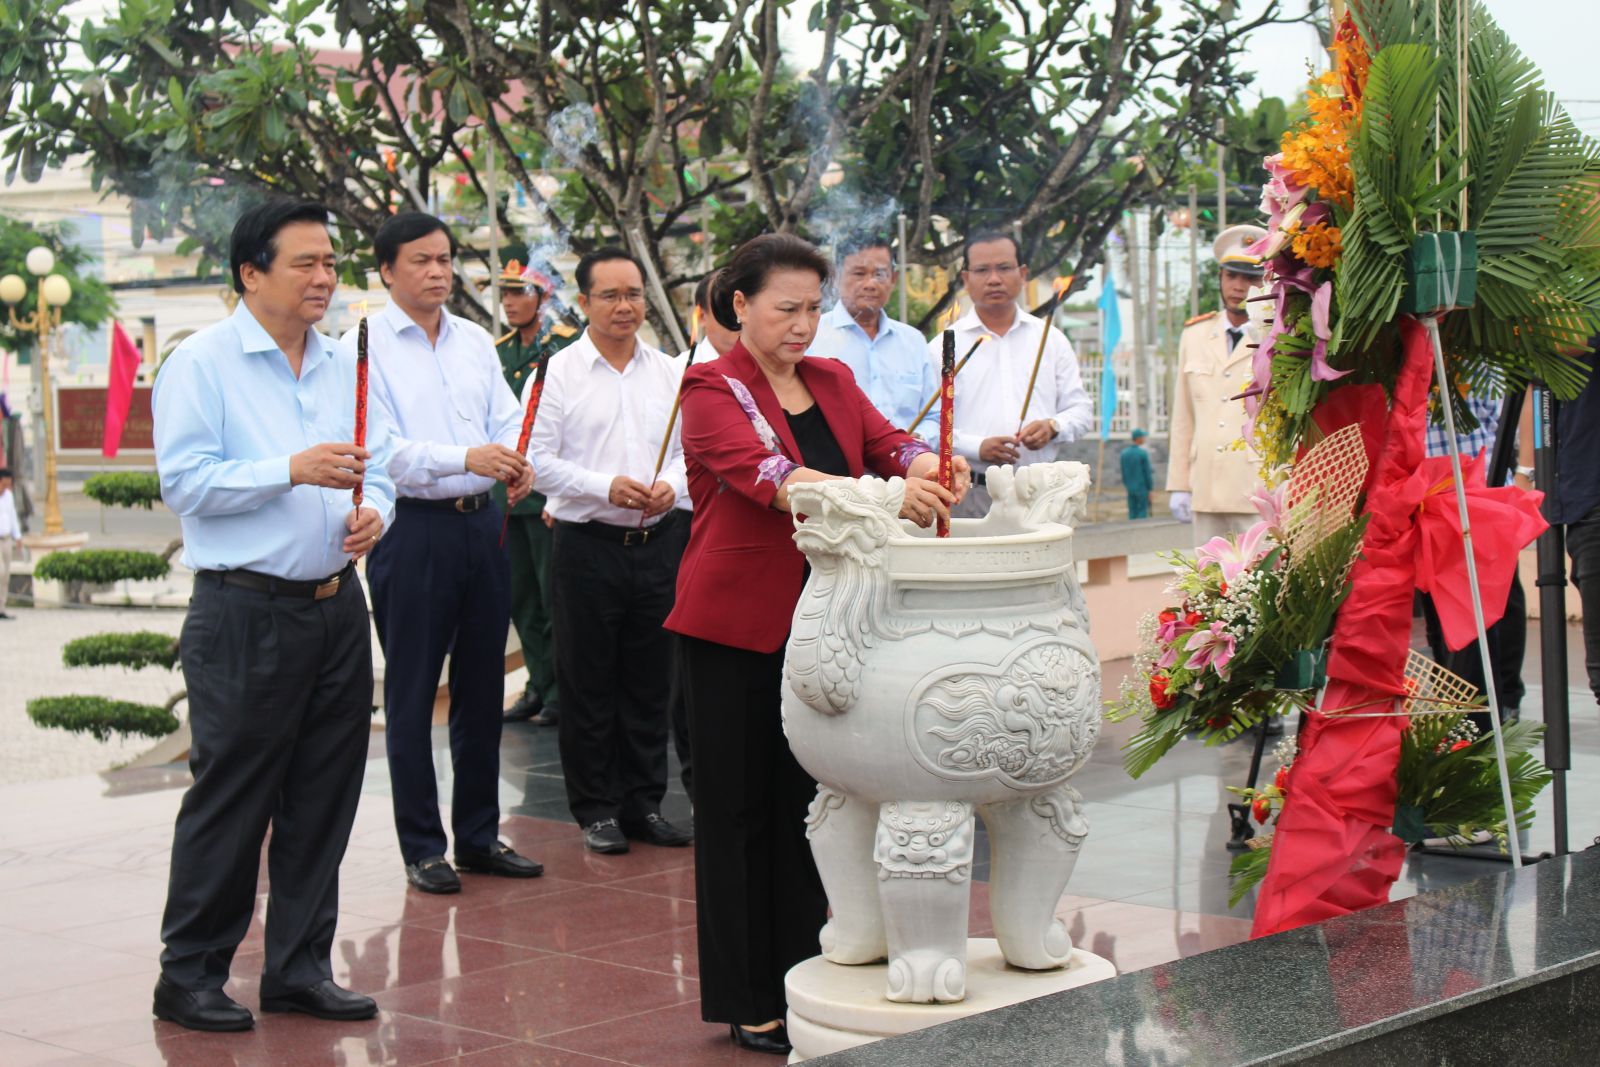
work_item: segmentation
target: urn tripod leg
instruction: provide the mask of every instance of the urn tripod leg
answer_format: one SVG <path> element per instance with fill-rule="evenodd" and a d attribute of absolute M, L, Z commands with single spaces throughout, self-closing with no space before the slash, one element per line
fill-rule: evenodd
<path fill-rule="evenodd" d="M 1069 785 L 1063 784 L 1041 794 L 1009 802 L 981 807 L 991 847 L 990 906 L 995 933 L 1008 963 L 1029 970 L 1048 970 L 1066 965 L 1072 955 L 1072 942 L 1063 923 L 1053 915 L 1075 865 L 1088 825 L 1081 809 L 1081 796 Z"/>
<path fill-rule="evenodd" d="M 878 895 L 878 867 L 873 858 L 873 844 L 879 817 L 879 805 L 850 797 L 826 785 L 820 785 L 807 816 L 807 837 L 833 913 L 819 935 L 822 955 L 833 963 L 852 965 L 878 962 L 888 956 L 884 918 Z"/>
<path fill-rule="evenodd" d="M 965 998 L 966 954 L 974 828 L 972 804 L 956 801 L 890 801 L 881 806 L 873 855 L 878 864 L 879 896 L 887 932 L 889 961 L 887 999 L 898 1002 L 955 1002 Z"/>

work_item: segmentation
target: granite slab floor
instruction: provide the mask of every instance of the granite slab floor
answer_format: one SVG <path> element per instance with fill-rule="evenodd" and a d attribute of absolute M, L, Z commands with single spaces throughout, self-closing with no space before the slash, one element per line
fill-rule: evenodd
<path fill-rule="evenodd" d="M 252 1033 L 227 1035 L 194 1034 L 150 1016 L 172 823 L 188 775 L 181 767 L 0 786 L 0 1063 L 10 1067 L 49 1065 L 392 1065 L 459 1064 L 469 1066 L 772 1064 L 775 1059 L 736 1051 L 722 1029 L 699 1020 L 692 851 L 638 846 L 624 857 L 591 856 L 567 814 L 554 731 L 520 724 L 505 730 L 501 767 L 502 837 L 546 865 L 545 877 L 525 882 L 466 876 L 460 896 L 432 897 L 407 890 L 392 827 L 381 733 L 374 735 L 358 817 L 344 864 L 334 966 L 338 980 L 378 998 L 381 1014 L 371 1022 L 344 1024 L 283 1015 L 263 1016 Z M 1118 748 L 1130 728 L 1109 726 L 1091 763 L 1074 780 L 1087 801 L 1092 830 L 1059 911 L 1078 944 L 1131 971 L 1238 942 L 1248 935 L 1249 903 L 1227 909 L 1226 786 L 1244 777 L 1247 746 L 1185 746 L 1138 782 L 1121 772 Z M 1600 715 L 1586 692 L 1573 691 L 1575 768 L 1570 777 L 1573 847 L 1584 847 L 1600 830 Z M 1493 861 L 1414 855 L 1394 893 L 1398 897 L 1498 870 Z M 263 880 L 257 918 L 234 961 L 231 993 L 255 1009 L 266 886 Z M 971 923 L 974 936 L 989 934 L 987 842 L 980 840 Z M 675 764 L 664 814 L 673 820 L 690 818 Z M 1550 847 L 1547 801 L 1529 850 Z M 449 796 L 443 729 L 436 731 L 442 795 Z M 1106 691 L 1113 691 L 1126 664 L 1107 664 Z M 1537 689 L 1524 707 L 1538 709 Z"/>

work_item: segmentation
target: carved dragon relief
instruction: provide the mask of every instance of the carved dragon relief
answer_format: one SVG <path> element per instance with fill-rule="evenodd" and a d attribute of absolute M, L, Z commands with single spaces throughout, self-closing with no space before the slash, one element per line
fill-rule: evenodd
<path fill-rule="evenodd" d="M 812 563 L 813 574 L 796 611 L 787 654 L 786 672 L 791 688 L 802 702 L 822 715 L 837 715 L 849 710 L 859 696 L 863 650 L 872 647 L 882 628 L 888 587 L 885 564 L 885 545 L 899 530 L 898 514 L 904 499 L 904 480 L 867 478 L 811 483 L 790 487 L 791 507 L 795 515 L 796 542 Z"/>
<path fill-rule="evenodd" d="M 926 770 L 949 781 L 996 779 L 1013 788 L 1032 791 L 1062 783 L 1089 756 L 1098 737 L 1100 725 L 1100 669 L 1094 656 L 1070 643 L 1043 639 L 1016 650 L 998 668 L 981 664 L 956 664 L 934 674 L 916 694 L 907 721 L 911 751 Z"/>

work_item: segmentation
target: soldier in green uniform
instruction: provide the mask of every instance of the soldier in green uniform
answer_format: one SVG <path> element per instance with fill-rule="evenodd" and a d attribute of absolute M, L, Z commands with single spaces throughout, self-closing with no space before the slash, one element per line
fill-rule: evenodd
<path fill-rule="evenodd" d="M 1126 493 L 1129 520 L 1149 518 L 1150 496 L 1153 484 L 1152 464 L 1148 452 L 1143 446 L 1147 433 L 1141 428 L 1135 428 L 1131 435 L 1131 444 L 1124 448 L 1120 456 L 1120 470 Z"/>
<path fill-rule="evenodd" d="M 510 559 L 513 624 L 517 631 L 530 677 L 523 694 L 503 716 L 506 722 L 531 721 L 539 726 L 555 726 L 560 715 L 553 644 L 550 577 L 552 535 L 544 520 L 545 497 L 535 489 L 508 517 L 506 540 Z M 518 397 L 542 360 L 550 357 L 578 336 L 578 330 L 562 322 L 544 323 L 544 302 L 555 287 L 548 275 L 509 259 L 497 282 L 500 287 L 501 305 L 510 331 L 496 342 L 506 381 Z M 496 484 L 496 499 L 505 507 L 504 487 Z"/>

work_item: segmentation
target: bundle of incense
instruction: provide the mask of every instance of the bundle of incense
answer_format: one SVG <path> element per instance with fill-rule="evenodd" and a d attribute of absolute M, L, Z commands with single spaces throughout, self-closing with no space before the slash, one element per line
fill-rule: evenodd
<path fill-rule="evenodd" d="M 934 404 L 938 402 L 942 394 L 942 388 L 933 394 L 923 406 L 910 425 L 906 429 L 906 433 L 915 433 L 915 429 L 933 408 Z M 986 341 L 992 339 L 991 335 L 984 333 L 977 337 L 954 369 L 954 374 L 959 375 L 980 345 Z"/>
<path fill-rule="evenodd" d="M 953 489 L 953 417 L 954 383 L 957 371 L 955 359 L 955 331 L 947 329 L 943 334 L 940 395 L 941 401 L 938 458 L 938 483 L 947 491 Z M 937 521 L 936 537 L 945 538 L 950 535 L 950 520 L 942 514 Z"/>
<path fill-rule="evenodd" d="M 1070 286 L 1074 276 L 1070 275 L 1063 278 L 1058 278 L 1053 285 L 1052 297 L 1042 312 L 1043 328 L 1032 370 L 1019 417 L 1017 436 L 1020 437 L 1023 428 L 1026 424 L 1026 417 L 1039 372 L 1053 316 L 1061 300 Z"/>
<path fill-rule="evenodd" d="M 551 356 L 547 353 L 542 356 L 529 389 L 527 403 L 519 436 L 517 449 L 517 453 L 526 457 Z M 509 502 L 503 517 L 499 543 L 503 547 L 511 509 Z"/>
<path fill-rule="evenodd" d="M 359 321 L 357 345 L 355 415 L 354 420 L 354 444 L 359 448 L 364 448 L 365 442 L 367 418 L 368 372 L 368 318 L 364 315 Z M 364 498 L 364 478 L 357 482 L 352 494 L 354 507 L 359 510 Z"/>
<path fill-rule="evenodd" d="M 657 455 L 653 474 L 649 486 L 652 492 L 663 468 L 672 433 L 681 407 L 683 381 L 681 377 L 679 386 L 669 413 L 669 420 Z M 689 343 L 684 370 L 686 375 L 688 369 L 692 364 L 701 338 L 702 312 L 697 304 L 691 314 L 691 326 Z M 645 516 L 642 510 L 638 526 L 643 527 Z"/>

